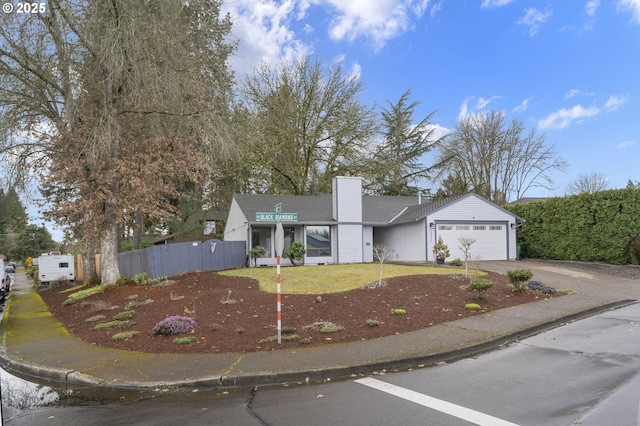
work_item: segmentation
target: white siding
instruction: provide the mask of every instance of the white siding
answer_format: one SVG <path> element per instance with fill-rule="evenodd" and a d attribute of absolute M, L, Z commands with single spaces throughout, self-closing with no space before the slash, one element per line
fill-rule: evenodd
<path fill-rule="evenodd" d="M 387 260 L 394 261 L 426 261 L 426 256 L 425 249 L 426 245 L 425 236 L 425 224 L 424 219 L 420 221 L 396 226 L 389 228 L 376 228 L 375 233 L 375 244 L 383 244 L 387 247 L 394 250 Z"/>
<path fill-rule="evenodd" d="M 333 191 L 333 211 L 334 219 L 341 223 L 362 223 L 362 187 L 361 178 L 353 177 L 336 177 L 333 181 L 332 187 Z"/>
<path fill-rule="evenodd" d="M 247 241 L 248 237 L 248 220 L 243 212 L 240 208 L 235 199 L 232 199 L 232 201 L 224 231 L 224 240 L 229 241 Z"/>
<path fill-rule="evenodd" d="M 482 247 L 486 243 L 471 245 L 471 252 L 478 255 L 484 260 L 496 260 L 515 259 L 516 255 L 515 244 L 516 244 L 515 229 L 510 227 L 515 221 L 514 216 L 474 194 L 470 194 L 469 196 L 462 198 L 447 206 L 433 213 L 427 217 L 427 223 L 441 224 L 445 223 L 471 226 L 469 237 L 474 238 L 478 236 L 473 234 L 473 225 L 488 225 L 492 224 L 501 225 L 506 228 L 498 237 L 506 246 L 501 254 L 497 254 L 495 247 L 486 246 Z M 433 261 L 433 245 L 437 238 L 437 229 L 429 228 L 428 235 L 427 258 Z M 450 260 L 462 256 L 458 249 L 457 235 L 455 241 L 451 242 L 444 241 L 449 247 L 451 254 Z"/>
<path fill-rule="evenodd" d="M 363 262 L 363 225 L 343 224 L 338 224 L 337 229 L 338 263 L 359 263 Z"/>

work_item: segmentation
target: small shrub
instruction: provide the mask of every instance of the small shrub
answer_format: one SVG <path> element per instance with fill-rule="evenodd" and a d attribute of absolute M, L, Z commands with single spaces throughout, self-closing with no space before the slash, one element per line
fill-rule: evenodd
<path fill-rule="evenodd" d="M 188 333 L 194 331 L 197 326 L 196 321 L 189 317 L 185 316 L 171 316 L 164 319 L 155 325 L 152 331 L 152 334 L 157 335 L 163 335 L 165 336 L 177 334 Z"/>
<path fill-rule="evenodd" d="M 132 281 L 137 284 L 147 284 L 148 282 L 147 278 L 147 274 L 146 272 L 142 272 L 137 274 L 132 278 Z"/>
<path fill-rule="evenodd" d="M 457 267 L 461 267 L 463 264 L 462 260 L 458 258 L 454 258 L 456 259 L 452 260 L 451 265 Z"/>
<path fill-rule="evenodd" d="M 407 311 L 404 309 L 394 309 L 393 312 L 394 315 L 406 315 Z"/>
<path fill-rule="evenodd" d="M 436 259 L 440 259 L 443 260 L 450 256 L 450 252 L 448 247 L 444 242 L 441 236 L 440 235 L 437 241 L 434 245 L 433 248 L 433 252 Z"/>
<path fill-rule="evenodd" d="M 103 323 L 97 324 L 94 326 L 94 330 L 99 330 L 115 328 L 123 327 L 133 325 L 134 323 L 129 321 L 115 320 L 114 321 Z"/>
<path fill-rule="evenodd" d="M 304 259 L 304 256 L 306 252 L 304 245 L 301 241 L 295 241 L 291 243 L 289 248 L 284 251 L 283 256 L 289 259 L 292 264 L 295 265 L 295 261 L 299 261 Z"/>
<path fill-rule="evenodd" d="M 387 282 L 384 280 L 377 280 L 367 283 L 365 283 L 362 287 L 362 289 L 373 289 L 382 288 L 387 286 Z"/>
<path fill-rule="evenodd" d="M 527 288 L 526 284 L 533 276 L 533 272 L 529 269 L 518 269 L 514 270 L 507 270 L 506 273 L 510 283 L 512 285 L 514 292 L 522 292 L 528 289 Z"/>
<path fill-rule="evenodd" d="M 117 333 L 111 336 L 111 340 L 112 340 L 118 341 L 129 340 L 139 334 L 139 333 L 140 332 L 131 330 L 132 331 L 128 331 Z"/>
<path fill-rule="evenodd" d="M 218 323 L 213 323 L 209 325 L 209 329 L 212 331 L 216 331 L 221 329 L 223 327 Z"/>
<path fill-rule="evenodd" d="M 411 300 L 415 302 L 418 302 L 421 298 L 423 296 L 414 295 L 412 297 L 411 295 Z"/>
<path fill-rule="evenodd" d="M 237 334 L 237 335 L 246 333 L 246 330 L 244 328 L 240 327 L 235 329 L 235 334 Z"/>
<path fill-rule="evenodd" d="M 115 320 L 126 320 L 131 319 L 137 315 L 137 312 L 134 310 L 127 310 L 129 311 L 124 311 L 117 314 L 112 318 Z"/>
<path fill-rule="evenodd" d="M 178 337 L 173 339 L 173 343 L 176 344 L 190 344 L 197 341 L 197 338 L 194 336 L 188 336 L 186 337 Z"/>
<path fill-rule="evenodd" d="M 138 307 L 153 303 L 153 299 L 147 299 L 144 301 L 140 301 L 134 300 L 130 301 L 125 305 L 125 309 L 129 309 Z"/>
<path fill-rule="evenodd" d="M 104 320 L 107 317 L 104 315 L 97 315 L 86 319 L 85 322 L 96 322 Z"/>
<path fill-rule="evenodd" d="M 260 246 L 256 246 L 250 250 L 250 256 L 251 258 L 254 262 L 254 266 L 257 266 L 257 258 L 258 258 L 266 254 L 266 250 L 264 247 Z"/>
<path fill-rule="evenodd" d="M 478 310 L 482 309 L 481 306 L 475 303 L 469 303 L 465 305 L 465 308 L 469 310 Z"/>
<path fill-rule="evenodd" d="M 98 293 L 105 291 L 109 286 L 97 286 L 78 291 L 69 295 L 62 305 L 65 306 L 72 304 L 78 301 Z"/>
<path fill-rule="evenodd" d="M 284 334 L 292 334 L 296 332 L 296 328 L 291 326 L 283 326 L 281 329 L 281 333 Z"/>
<path fill-rule="evenodd" d="M 287 335 L 282 337 L 282 340 L 287 341 L 295 341 L 300 339 L 300 337 L 296 334 L 290 334 L 292 335 Z"/>
<path fill-rule="evenodd" d="M 235 304 L 236 302 L 236 300 L 235 299 L 231 299 L 232 292 L 233 291 L 229 289 L 227 292 L 227 296 L 226 299 L 222 299 L 220 302 L 220 303 L 225 304 Z"/>
<path fill-rule="evenodd" d="M 329 333 L 333 333 L 341 331 L 344 331 L 344 327 L 340 326 L 330 326 L 328 327 L 322 327 L 319 331 L 322 333 L 328 334 Z"/>
<path fill-rule="evenodd" d="M 477 292 L 477 297 L 482 300 L 485 292 L 495 284 L 492 281 L 487 279 L 475 279 L 468 285 L 468 289 Z"/>
<path fill-rule="evenodd" d="M 365 321 L 366 325 L 372 327 L 376 327 L 380 325 L 380 321 L 376 319 L 369 319 Z"/>
<path fill-rule="evenodd" d="M 264 344 L 268 343 L 277 342 L 278 338 L 278 336 L 269 336 L 269 337 L 262 339 L 261 338 L 258 342 L 258 344 Z"/>
<path fill-rule="evenodd" d="M 307 345 L 311 343 L 312 341 L 313 340 L 309 337 L 307 337 L 302 339 L 301 338 L 300 342 L 305 345 Z"/>

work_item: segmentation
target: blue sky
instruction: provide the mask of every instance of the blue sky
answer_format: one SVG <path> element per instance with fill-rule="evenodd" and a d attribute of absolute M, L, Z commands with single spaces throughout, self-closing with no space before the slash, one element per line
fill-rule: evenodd
<path fill-rule="evenodd" d="M 508 119 L 516 117 L 547 140 L 570 165 L 567 174 L 554 174 L 557 190 L 532 188 L 524 196 L 563 196 L 568 183 L 583 173 L 597 172 L 607 177 L 610 188 L 624 188 L 629 178 L 640 181 L 640 0 L 542 1 L 504 0 L 229 0 L 223 10 L 232 14 L 233 34 L 240 42 L 237 54 L 230 62 L 239 80 L 262 62 L 291 61 L 302 55 L 316 56 L 324 62 L 341 61 L 346 71 L 358 75 L 364 85 L 362 102 L 384 106 L 387 99 L 395 103 L 407 89 L 412 89 L 412 100 L 421 101 L 415 116 L 416 122 L 435 110 L 434 123 L 445 132 L 453 128 L 461 115 L 493 110 L 503 111 Z M 56 239 L 61 239 L 60 231 L 47 224 Z M 32 218 L 39 223 L 38 215 L 30 211 Z"/>
<path fill-rule="evenodd" d="M 359 75 L 364 85 L 362 102 L 384 106 L 388 100 L 395 103 L 407 89 L 412 89 L 412 100 L 421 101 L 415 116 L 416 121 L 437 110 L 433 123 L 447 130 L 453 128 L 461 115 L 493 110 L 503 111 L 508 119 L 517 118 L 546 139 L 569 164 L 569 172 L 553 174 L 557 188 L 553 191 L 533 187 L 524 196 L 563 196 L 568 183 L 584 173 L 597 172 L 607 177 L 610 189 L 624 187 L 629 179 L 640 179 L 640 0 L 602 1 L 451 0 L 447 1 L 413 0 L 233 0 L 226 5 L 234 20 L 234 34 L 241 44 L 232 65 L 239 78 L 262 61 L 292 60 L 301 55 L 317 56 L 324 62 L 341 61 L 347 72 Z"/>

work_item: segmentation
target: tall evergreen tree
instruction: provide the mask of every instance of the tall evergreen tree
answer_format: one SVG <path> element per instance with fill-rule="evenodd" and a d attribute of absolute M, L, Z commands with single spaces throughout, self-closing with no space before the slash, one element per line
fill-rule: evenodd
<path fill-rule="evenodd" d="M 437 127 L 431 123 L 435 112 L 431 113 L 417 123 L 413 122 L 415 110 L 419 104 L 418 100 L 410 103 L 411 90 L 407 90 L 395 104 L 388 101 L 388 109 L 382 110 L 383 140 L 378 146 L 372 159 L 368 162 L 370 171 L 364 187 L 374 193 L 386 195 L 415 195 L 426 192 L 420 185 L 425 179 L 430 179 L 433 172 L 442 167 L 446 161 L 428 166 L 424 164 L 424 155 L 443 144 L 445 137 L 437 134 Z"/>

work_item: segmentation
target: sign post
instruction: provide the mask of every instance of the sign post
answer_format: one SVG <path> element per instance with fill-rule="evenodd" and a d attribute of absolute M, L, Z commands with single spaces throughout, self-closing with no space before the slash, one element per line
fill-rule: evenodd
<path fill-rule="evenodd" d="M 284 232 L 283 227 L 281 222 L 277 222 L 276 226 L 275 237 L 275 247 L 277 258 L 276 257 L 277 283 L 277 326 L 278 344 L 281 344 L 281 332 L 282 328 L 281 321 L 281 280 L 280 276 L 281 260 L 284 244 Z"/>

